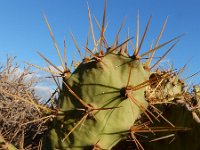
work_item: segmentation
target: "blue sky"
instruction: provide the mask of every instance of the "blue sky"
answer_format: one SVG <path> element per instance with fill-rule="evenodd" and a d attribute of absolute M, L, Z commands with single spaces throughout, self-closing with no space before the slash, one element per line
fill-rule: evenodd
<path fill-rule="evenodd" d="M 43 54 L 58 66 L 60 65 L 57 55 L 44 20 L 41 13 L 45 13 L 51 26 L 60 49 L 63 50 L 63 39 L 66 38 L 67 44 L 67 56 L 69 63 L 71 60 L 75 49 L 69 33 L 72 32 L 77 40 L 80 48 L 83 49 L 86 39 L 89 26 L 87 12 L 87 5 L 86 0 L 42 0 L 44 1 L 34 0 L 30 1 L 24 0 L 8 0 L 4 1 L 0 1 L 0 57 L 1 63 L 5 61 L 7 53 L 9 55 L 17 56 L 17 61 L 21 63 L 24 61 L 42 66 L 46 64 L 35 51 L 39 51 Z M 200 45 L 200 17 L 199 12 L 200 0 L 117 0 L 108 0 L 107 7 L 107 21 L 109 24 L 106 34 L 107 39 L 111 45 L 125 16 L 127 18 L 122 34 L 121 42 L 126 36 L 128 28 L 129 28 L 131 36 L 135 37 L 136 25 L 136 17 L 138 10 L 140 14 L 140 23 L 141 33 L 142 33 L 149 17 L 152 15 L 151 25 L 142 49 L 144 51 L 148 49 L 153 39 L 155 41 L 161 29 L 163 23 L 166 17 L 169 17 L 165 32 L 160 43 L 165 42 L 183 33 L 187 33 L 181 39 L 174 49 L 167 57 L 171 62 L 173 61 L 177 70 L 191 59 L 188 70 L 190 75 L 200 70 L 200 58 L 199 60 L 200 53 L 199 49 Z M 92 16 L 96 16 L 100 23 L 103 12 L 104 0 L 88 0 L 91 10 Z M 159 55 L 163 54 L 167 49 L 166 47 L 157 54 Z M 97 31 L 94 36 L 98 37 L 98 29 L 95 27 Z M 79 60 L 78 53 L 76 59 Z M 198 81 L 198 77 L 196 77 L 196 81 Z"/>

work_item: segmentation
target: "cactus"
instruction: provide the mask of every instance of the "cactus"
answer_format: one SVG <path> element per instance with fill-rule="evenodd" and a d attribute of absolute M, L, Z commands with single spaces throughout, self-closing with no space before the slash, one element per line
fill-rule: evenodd
<path fill-rule="evenodd" d="M 152 48 L 146 53 L 139 56 L 139 52 L 147 32 L 151 18 L 149 20 L 140 43 L 138 43 L 138 34 L 136 41 L 136 47 L 133 54 L 130 55 L 127 49 L 127 44 L 131 39 L 129 38 L 119 45 L 117 45 L 118 35 L 112 47 L 107 47 L 105 51 L 102 47 L 106 47 L 104 33 L 105 15 L 106 10 L 104 10 L 103 20 L 99 42 L 99 48 L 95 54 L 87 47 L 84 48 L 92 57 L 84 58 L 72 74 L 66 67 L 63 76 L 62 90 L 58 99 L 60 104 L 58 114 L 49 129 L 47 135 L 44 139 L 44 149 L 112 149 L 120 140 L 127 139 L 130 135 L 134 136 L 132 129 L 137 123 L 143 113 L 152 122 L 152 117 L 157 119 L 159 112 L 157 114 L 153 114 L 148 108 L 149 104 L 147 97 L 145 94 L 149 86 L 157 83 L 159 80 L 155 77 L 153 75 L 149 69 L 149 62 L 143 62 L 141 58 L 150 53 L 154 53 L 158 49 L 165 45 L 177 40 L 179 36 L 165 43 Z M 159 98 L 164 100 L 165 98 L 170 97 L 168 101 L 172 99 L 183 91 L 183 86 L 180 84 L 173 86 L 174 82 L 180 82 L 176 77 L 165 73 L 160 75 L 162 80 L 164 79 L 163 88 L 159 90 L 160 94 L 156 94 Z M 174 43 L 167 52 L 169 52 L 175 45 Z M 52 32 L 48 22 L 47 22 L 51 34 L 52 36 Z M 95 43 L 94 50 L 98 48 Z M 47 60 L 44 56 L 40 54 L 45 60 Z M 138 142 L 140 149 L 142 147 Z M 160 96 L 164 93 L 164 97 Z"/>
<path fill-rule="evenodd" d="M 172 71 L 164 72 L 156 71 L 158 72 L 151 73 L 150 78 L 156 78 L 156 83 L 151 84 L 146 91 L 146 97 L 150 103 L 155 104 L 160 102 L 161 104 L 162 102 L 166 103 L 183 96 L 184 92 L 185 92 L 184 87 L 185 89 L 185 85 L 184 81 L 180 80 L 177 74 Z M 167 76 L 164 78 L 162 78 L 162 76 Z"/>
<path fill-rule="evenodd" d="M 56 142 L 52 143 L 52 147 L 58 148 L 63 147 L 64 150 L 68 145 L 72 148 L 81 147 L 79 148 L 92 147 L 97 144 L 104 149 L 110 149 L 116 142 L 120 141 L 124 134 L 124 131 L 128 131 L 135 121 L 139 118 L 141 113 L 145 111 L 148 105 L 144 96 L 145 87 L 135 90 L 134 89 L 135 87 L 148 80 L 148 76 L 149 72 L 144 69 L 141 63 L 133 58 L 114 52 L 107 52 L 101 58 L 101 60 L 93 60 L 81 63 L 71 76 L 63 79 L 63 83 L 62 92 L 60 98 L 61 101 L 60 110 L 62 112 L 61 117 L 57 118 L 56 122 L 63 126 L 63 129 L 56 124 L 56 130 L 52 129 L 50 132 L 50 137 L 55 140 L 58 138 Z M 61 130 L 65 130 L 66 136 L 65 134 L 58 136 Z M 128 79 L 131 71 L 131 76 L 129 80 Z M 62 145 L 58 144 L 63 141 Z"/>
<path fill-rule="evenodd" d="M 186 91 L 184 82 L 174 70 L 154 70 L 155 67 L 175 45 L 180 36 L 159 45 L 159 41 L 165 28 L 166 22 L 165 22 L 156 42 L 155 47 L 151 46 L 149 50 L 143 54 L 140 53 L 151 19 L 148 20 L 145 30 L 139 43 L 139 28 L 137 25 L 136 43 L 132 54 L 128 48 L 129 43 L 133 46 L 132 39 L 128 37 L 125 41 L 120 44 L 118 40 L 122 25 L 119 30 L 112 46 L 109 46 L 104 35 L 105 30 L 106 6 L 106 2 L 101 27 L 97 24 L 100 30 L 100 35 L 98 40 L 93 38 L 94 46 L 93 50 L 88 48 L 88 40 L 84 50 L 91 56 L 83 58 L 82 62 L 76 64 L 75 70 L 71 72 L 62 60 L 58 47 L 53 36 L 53 33 L 45 16 L 45 19 L 62 65 L 64 72 L 58 68 L 39 52 L 39 55 L 44 58 L 46 62 L 60 72 L 55 74 L 62 76 L 62 88 L 59 87 L 59 94 L 58 99 L 54 101 L 50 99 L 52 106 L 41 104 L 37 101 L 22 99 L 27 104 L 29 104 L 36 114 L 34 119 L 26 121 L 22 120 L 23 124 L 17 131 L 21 134 L 16 137 L 23 139 L 23 132 L 26 136 L 24 141 L 25 145 L 13 143 L 6 147 L 10 150 L 16 149 L 13 145 L 22 149 L 25 147 L 36 149 L 33 145 L 38 144 L 37 148 L 41 148 L 41 142 L 43 150 L 54 150 L 58 149 L 63 150 L 69 149 L 76 150 L 88 150 L 93 149 L 97 150 L 104 149 L 137 149 L 141 150 L 146 149 L 164 149 L 162 144 L 166 144 L 165 149 L 199 149 L 199 144 L 187 144 L 190 139 L 197 140 L 199 137 L 199 90 L 198 86 L 194 86 L 194 93 Z M 173 43 L 168 50 L 154 65 L 150 65 L 154 56 L 154 52 L 166 45 Z M 42 132 L 38 141 L 33 144 L 30 133 L 40 131 Z M 90 24 L 90 29 L 94 35 L 92 20 L 89 7 L 88 8 Z M 0 134 L 0 146 L 5 144 L 7 139 Z M 80 56 L 82 55 L 73 35 L 71 34 Z M 44 132 L 38 129 L 33 129 L 40 126 L 48 128 Z M 13 94 L 5 93 L 2 88 L 0 93 L 7 94 L 12 98 L 17 96 Z M 176 138 L 171 144 L 167 145 L 169 142 L 167 140 L 172 137 Z M 42 69 L 50 72 L 55 80 L 53 72 L 49 67 L 50 70 Z M 30 131 L 24 130 L 27 126 Z M 186 133 L 186 135 L 182 140 L 181 137 Z M 40 125 L 39 121 L 44 121 Z M 137 136 L 141 134 L 144 136 Z"/>
<path fill-rule="evenodd" d="M 161 120 L 163 121 L 158 122 L 154 120 L 153 124 L 148 127 L 154 129 L 163 129 L 167 131 L 164 133 L 160 133 L 160 132 L 152 134 L 148 133 L 143 134 L 143 136 L 147 136 L 150 139 L 154 139 L 149 142 L 142 142 L 144 149 L 152 149 L 157 150 L 161 149 L 166 150 L 171 149 L 196 150 L 200 149 L 200 144 L 198 143 L 200 136 L 200 126 L 198 108 L 194 108 L 198 106 L 193 106 L 193 100 L 196 99 L 196 95 L 191 95 L 191 93 L 189 93 L 185 92 L 183 97 L 183 93 L 180 97 L 177 97 L 168 103 L 163 104 L 159 104 L 153 105 L 162 112 L 163 117 L 167 118 L 168 121 L 174 125 L 174 130 L 178 130 L 175 132 L 172 132 L 166 128 L 168 127 L 165 121 Z M 180 129 L 176 127 L 184 127 L 183 130 L 179 130 Z M 193 87 L 197 89 L 197 86 Z M 142 139 L 139 140 L 143 141 Z M 158 140 L 161 139 L 163 140 Z"/>

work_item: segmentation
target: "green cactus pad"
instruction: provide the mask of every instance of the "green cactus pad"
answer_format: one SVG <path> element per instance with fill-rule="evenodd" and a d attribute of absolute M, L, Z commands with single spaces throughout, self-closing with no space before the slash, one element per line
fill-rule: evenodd
<path fill-rule="evenodd" d="M 147 109 L 147 103 L 144 96 L 145 88 L 142 88 L 134 90 L 134 87 L 148 80 L 149 73 L 145 70 L 139 61 L 124 55 L 112 53 L 108 53 L 98 61 L 94 60 L 85 63 L 81 63 L 71 76 L 64 80 L 63 91 L 60 97 L 61 103 L 60 107 L 62 114 L 57 118 L 56 122 L 60 121 L 59 125 L 63 124 L 63 128 L 57 126 L 52 129 L 49 136 L 53 140 L 51 148 L 56 149 L 54 148 L 62 149 L 71 148 L 73 149 L 78 148 L 82 149 L 95 146 L 95 144 L 104 149 L 109 149 L 119 141 L 122 137 L 122 135 L 127 134 L 130 128 L 139 117 L 143 110 Z M 71 130 L 74 130 L 65 141 L 62 141 Z M 77 97 L 84 101 L 87 106 L 83 106 Z M 69 91 L 69 88 L 73 91 L 76 96 Z M 131 90 L 128 93 L 128 86 Z M 89 106 L 90 110 L 85 107 Z M 62 136 L 58 136 L 58 134 L 62 134 Z M 66 83 L 69 87 L 67 88 Z"/>

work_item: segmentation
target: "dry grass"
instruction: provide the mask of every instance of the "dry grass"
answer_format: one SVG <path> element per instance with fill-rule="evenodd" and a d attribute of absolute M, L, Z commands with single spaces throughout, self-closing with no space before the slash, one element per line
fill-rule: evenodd
<path fill-rule="evenodd" d="M 39 104 L 39 98 L 36 97 L 34 91 L 34 86 L 37 82 L 37 79 L 34 78 L 30 70 L 29 66 L 23 69 L 23 72 L 19 68 L 18 64 L 14 63 L 15 58 L 11 57 L 6 60 L 7 61 L 5 65 L 1 65 L 0 70 L 0 133 L 6 141 L 11 142 L 19 148 L 23 148 L 31 144 L 31 148 L 35 144 L 37 145 L 38 140 L 35 138 L 42 134 L 46 127 L 44 124 L 49 118 L 40 119 L 44 117 L 45 112 L 49 109 Z M 31 139 L 25 141 L 23 139 Z"/>

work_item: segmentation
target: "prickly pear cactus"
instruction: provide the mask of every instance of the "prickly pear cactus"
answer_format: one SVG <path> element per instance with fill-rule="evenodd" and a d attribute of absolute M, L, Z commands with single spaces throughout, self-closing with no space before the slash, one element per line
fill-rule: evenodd
<path fill-rule="evenodd" d="M 164 132 L 155 132 L 154 134 L 148 133 L 142 135 L 154 140 L 150 140 L 150 142 L 142 142 L 143 148 L 146 149 L 160 150 L 161 149 L 166 150 L 170 149 L 187 150 L 196 150 L 200 149 L 199 139 L 200 137 L 200 128 L 199 115 L 198 110 L 194 107 L 192 106 L 191 99 L 186 96 L 186 97 L 181 96 L 183 97 L 176 98 L 171 101 L 171 103 L 165 104 L 159 104 L 155 105 L 162 113 L 163 117 L 167 118 L 168 121 L 173 124 L 174 127 L 170 129 L 167 129 L 168 125 L 167 125 L 166 121 L 162 120 L 159 122 L 155 120 L 153 124 L 149 126 L 149 128 L 153 129 L 161 129 L 166 131 Z M 182 130 L 179 130 L 179 127 L 183 127 Z M 175 132 L 171 131 L 173 130 L 177 132 Z"/>
<path fill-rule="evenodd" d="M 177 74 L 172 71 L 164 72 L 157 71 L 152 73 L 151 72 L 150 79 L 155 78 L 156 80 L 156 82 L 154 82 L 147 88 L 146 93 L 146 97 L 150 103 L 156 104 L 157 103 L 168 103 L 173 102 L 174 99 L 179 99 L 177 98 L 183 97 L 185 90 L 184 91 L 185 85 L 184 81 L 180 80 Z"/>
<path fill-rule="evenodd" d="M 125 136 L 137 119 L 139 119 L 141 113 L 146 109 L 148 105 L 145 99 L 144 94 L 145 88 L 134 89 L 136 86 L 148 80 L 149 72 L 145 70 L 140 62 L 132 57 L 115 52 L 108 52 L 103 55 L 100 60 L 91 59 L 89 62 L 82 62 L 70 77 L 65 77 L 61 97 L 61 104 L 60 109 L 62 113 L 55 122 L 60 124 L 51 129 L 49 137 L 52 141 L 51 148 L 56 149 L 64 149 L 69 148 L 73 149 L 78 148 L 83 149 L 89 147 L 91 148 L 97 146 L 103 149 L 110 149 Z M 129 76 L 131 71 L 131 77 Z"/>
<path fill-rule="evenodd" d="M 23 98 L 23 102 L 28 104 L 32 109 L 33 105 L 41 115 L 35 115 L 33 119 L 20 124 L 20 129 L 21 137 L 20 144 L 8 143 L 6 138 L 0 132 L 0 150 L 2 147 L 11 150 L 18 149 L 26 149 L 61 150 L 108 150 L 133 149 L 144 150 L 177 149 L 196 150 L 200 149 L 198 142 L 200 134 L 199 103 L 199 87 L 195 85 L 193 93 L 186 91 L 184 81 L 179 79 L 179 74 L 174 72 L 174 70 L 153 70 L 165 56 L 175 45 L 180 36 L 159 45 L 159 42 L 167 22 L 165 22 L 154 46 L 152 45 L 148 51 L 139 55 L 143 43 L 150 23 L 151 17 L 148 22 L 140 42 L 139 41 L 139 21 L 137 24 L 137 30 L 135 46 L 132 42 L 132 38 L 128 37 L 120 46 L 118 39 L 123 23 L 119 30 L 112 46 L 109 46 L 104 35 L 105 29 L 105 23 L 106 10 L 105 8 L 101 28 L 97 21 L 100 32 L 99 39 L 95 39 L 89 7 L 88 8 L 88 13 L 93 40 L 93 50 L 88 49 L 88 40 L 84 50 L 91 56 L 83 58 L 80 50 L 72 34 L 72 38 L 79 53 L 83 59 L 81 63 L 76 63 L 75 71 L 71 72 L 66 65 L 66 58 L 64 63 L 57 45 L 54 38 L 53 33 L 45 17 L 46 22 L 63 67 L 64 71 L 58 68 L 40 53 L 39 53 L 42 58 L 59 72 L 54 75 L 51 69 L 42 69 L 51 73 L 58 86 L 59 95 L 57 100 L 51 98 L 44 104 L 27 100 Z M 173 43 L 164 55 L 151 66 L 152 59 L 155 51 L 170 43 Z M 55 78 L 60 74 L 62 78 L 62 86 L 61 88 Z M 128 48 L 129 44 L 133 47 L 133 55 Z M 13 130 L 7 129 L 3 129 L 8 133 Z M 16 95 L 10 94 L 11 98 L 16 98 Z M 41 126 L 46 129 L 38 130 Z M 172 141 L 165 141 L 172 137 Z M 30 131 L 23 130 L 26 128 L 30 129 Z M 32 142 L 34 138 L 37 142 Z M 38 129 L 34 128 L 33 123 Z M 3 93 L 3 87 L 0 92 Z M 18 137 L 15 141 L 19 141 Z M 194 145 L 191 141 L 195 141 Z M 66 48 L 64 53 L 66 54 Z"/>
<path fill-rule="evenodd" d="M 43 149 L 53 150 L 58 149 L 78 149 L 82 150 L 87 149 L 113 149 L 118 148 L 118 142 L 123 141 L 123 139 L 134 141 L 137 149 L 143 149 L 143 147 L 137 139 L 134 133 L 141 132 L 151 132 L 151 128 L 148 128 L 149 123 L 144 122 L 140 119 L 141 115 L 145 115 L 150 123 L 154 123 L 152 116 L 157 122 L 161 118 L 169 125 L 170 130 L 177 131 L 172 123 L 162 116 L 162 112 L 154 106 L 158 101 L 162 101 L 163 104 L 172 101 L 184 93 L 184 84 L 179 80 L 177 75 L 169 72 L 153 73 L 151 71 L 150 63 L 155 51 L 164 46 L 177 40 L 179 36 L 165 43 L 158 45 L 159 40 L 162 35 L 164 26 L 153 49 L 152 46 L 149 51 L 139 56 L 140 51 L 148 29 L 151 17 L 148 22 L 140 43 L 139 42 L 139 36 L 137 30 L 136 41 L 136 46 L 134 49 L 134 54 L 129 54 L 128 45 L 132 38 L 128 38 L 122 44 L 118 45 L 118 38 L 121 26 L 113 46 L 109 47 L 104 37 L 105 25 L 105 17 L 106 11 L 104 10 L 101 32 L 99 40 L 93 39 L 94 43 L 94 47 L 91 51 L 86 45 L 85 50 L 90 54 L 89 58 L 85 57 L 72 73 L 64 66 L 64 73 L 62 73 L 62 87 L 58 101 L 58 107 L 56 116 L 45 135 L 43 142 Z M 177 44 L 175 42 L 164 55 L 153 66 L 159 63 L 168 52 Z M 143 57 L 148 55 L 150 56 L 145 63 Z M 89 10 L 88 9 L 89 14 L 90 26 L 92 24 Z M 50 27 L 47 21 L 51 36 L 53 35 Z M 79 48 L 77 48 L 80 56 L 82 56 Z M 89 30 L 93 31 L 92 25 Z M 180 128 L 177 130 L 184 130 L 184 128 Z M 104 46 L 107 50 L 102 50 Z M 141 129 L 144 125 L 145 130 Z M 76 41 L 75 43 L 76 47 L 78 47 Z M 147 107 L 154 108 L 151 110 Z"/>

